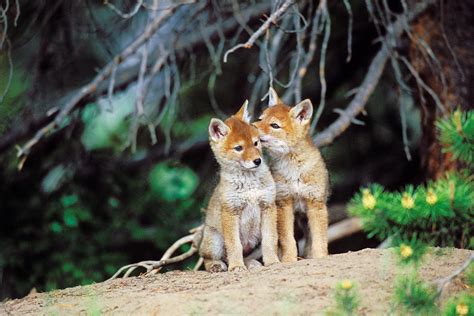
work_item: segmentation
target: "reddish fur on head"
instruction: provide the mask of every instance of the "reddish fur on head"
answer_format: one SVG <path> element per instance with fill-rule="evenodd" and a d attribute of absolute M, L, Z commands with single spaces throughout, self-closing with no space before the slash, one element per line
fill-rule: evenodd
<path fill-rule="evenodd" d="M 249 119 L 247 108 L 247 100 L 239 111 L 234 115 L 223 121 L 216 119 L 212 119 L 209 128 L 210 139 L 211 147 L 219 163 L 225 166 L 239 166 L 244 169 L 252 169 L 259 166 L 254 162 L 259 159 L 262 160 L 261 149 L 258 130 L 247 122 Z M 239 146 L 241 147 L 241 150 L 237 150 Z"/>
<path fill-rule="evenodd" d="M 258 128 L 263 145 L 271 151 L 285 153 L 289 151 L 302 140 L 306 140 L 309 136 L 309 129 L 313 108 L 310 100 L 306 99 L 293 107 L 289 107 L 282 102 L 273 89 L 270 89 L 270 102 L 269 106 L 262 114 L 258 121 L 252 124 Z"/>

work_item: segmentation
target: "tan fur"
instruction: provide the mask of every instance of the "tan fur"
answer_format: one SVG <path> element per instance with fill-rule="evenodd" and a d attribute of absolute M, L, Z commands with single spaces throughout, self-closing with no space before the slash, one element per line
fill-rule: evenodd
<path fill-rule="evenodd" d="M 276 191 L 274 182 L 269 169 L 262 158 L 262 150 L 257 129 L 248 123 L 247 104 L 246 102 L 235 116 L 228 118 L 225 122 L 215 119 L 211 120 L 209 128 L 211 147 L 220 166 L 220 177 L 219 182 L 212 195 L 207 208 L 203 238 L 200 247 L 200 254 L 204 259 L 206 271 L 217 272 L 227 270 L 227 263 L 229 271 L 239 271 L 260 264 L 255 259 L 244 260 L 244 255 L 248 254 L 261 243 L 262 244 L 263 262 L 267 265 L 279 262 L 277 252 L 277 218 L 275 200 Z M 242 151 L 236 151 L 235 146 L 242 146 Z M 256 166 L 255 159 L 261 159 L 260 165 Z"/>
<path fill-rule="evenodd" d="M 308 218 L 309 234 L 307 238 L 306 258 L 318 258 L 328 255 L 327 231 L 328 227 L 328 215 L 326 206 L 329 185 L 327 169 L 319 150 L 313 143 L 309 134 L 309 129 L 312 113 L 312 103 L 307 99 L 292 108 L 286 105 L 279 99 L 274 90 L 271 90 L 271 106 L 264 111 L 258 122 L 253 123 L 259 130 L 262 143 L 267 150 L 271 159 L 270 166 L 277 190 L 276 202 L 278 210 L 278 230 L 283 262 L 297 261 L 297 247 L 294 235 L 294 228 L 295 212 L 304 212 Z M 270 124 L 276 124 L 281 128 L 274 128 Z"/>

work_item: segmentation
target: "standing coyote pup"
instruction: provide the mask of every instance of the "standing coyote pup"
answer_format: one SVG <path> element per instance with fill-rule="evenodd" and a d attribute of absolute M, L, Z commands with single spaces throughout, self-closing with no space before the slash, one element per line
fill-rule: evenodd
<path fill-rule="evenodd" d="M 271 161 L 270 165 L 277 191 L 276 202 L 278 209 L 278 232 L 282 255 L 282 262 L 292 262 L 297 260 L 297 247 L 294 235 L 294 228 L 295 212 L 302 212 L 306 214 L 309 228 L 309 233 L 306 239 L 305 258 L 318 258 L 328 255 L 327 229 L 328 225 L 328 216 L 326 204 L 328 193 L 328 172 L 319 150 L 313 143 L 309 134 L 309 127 L 314 107 L 309 99 L 304 100 L 292 108 L 284 104 L 274 90 L 270 87 L 269 98 L 269 106 L 254 125 L 259 129 L 261 142 L 268 151 Z"/>
<path fill-rule="evenodd" d="M 248 254 L 262 242 L 263 263 L 267 265 L 279 262 L 277 252 L 277 218 L 275 200 L 275 185 L 269 169 L 262 159 L 258 130 L 249 124 L 250 118 L 247 113 L 247 100 L 238 112 L 224 122 L 218 119 L 212 119 L 209 126 L 210 144 L 220 168 L 220 177 L 219 182 L 212 195 L 207 208 L 203 237 L 200 247 L 200 254 L 204 259 L 206 271 L 218 272 L 227 270 L 227 262 L 229 271 L 238 271 L 245 270 L 246 266 L 261 265 L 257 260 L 243 260 L 244 255 Z"/>

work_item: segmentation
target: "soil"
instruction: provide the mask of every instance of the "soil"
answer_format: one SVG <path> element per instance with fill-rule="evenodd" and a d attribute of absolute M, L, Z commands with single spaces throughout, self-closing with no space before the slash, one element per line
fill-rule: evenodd
<path fill-rule="evenodd" d="M 230 272 L 213 274 L 202 271 L 174 271 L 151 276 L 144 276 L 113 280 L 86 286 L 81 286 L 44 293 L 32 293 L 21 299 L 10 300 L 0 304 L 0 314 L 17 315 L 33 314 L 38 315 L 50 314 L 61 315 L 79 314 L 86 315 L 111 314 L 126 315 L 170 315 L 209 314 L 294 315 L 319 315 L 333 305 L 333 289 L 338 282 L 348 278 L 356 283 L 361 302 L 359 313 L 363 315 L 383 315 L 391 308 L 394 280 L 400 275 L 408 272 L 397 265 L 393 250 L 364 249 L 360 251 L 334 255 L 321 259 L 301 260 L 296 263 L 255 268 L 249 271 L 237 273 Z M 466 261 L 472 251 L 449 248 L 434 248 L 424 259 L 420 272 L 423 279 L 432 282 L 449 275 Z M 448 286 L 440 301 L 445 301 L 447 296 L 465 289 L 463 283 L 458 278 Z"/>

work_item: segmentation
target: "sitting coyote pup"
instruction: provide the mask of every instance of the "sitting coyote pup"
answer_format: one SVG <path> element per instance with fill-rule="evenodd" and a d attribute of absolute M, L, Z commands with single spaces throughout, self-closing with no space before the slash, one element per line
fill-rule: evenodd
<path fill-rule="evenodd" d="M 248 254 L 262 242 L 263 263 L 267 265 L 279 262 L 277 252 L 277 218 L 275 200 L 275 185 L 269 169 L 262 159 L 261 148 L 257 129 L 249 124 L 250 118 L 247 113 L 247 100 L 239 111 L 224 122 L 218 119 L 212 119 L 209 126 L 210 145 L 220 166 L 220 177 L 219 182 L 212 195 L 207 208 L 203 237 L 200 247 L 200 254 L 203 258 L 206 270 L 212 272 L 227 271 L 226 261 L 229 271 L 238 271 L 245 270 L 246 266 L 261 265 L 257 260 L 248 260 L 244 261 L 243 256 Z"/>
<path fill-rule="evenodd" d="M 309 234 L 306 239 L 305 258 L 318 258 L 328 255 L 327 229 L 328 225 L 328 217 L 326 204 L 328 193 L 328 173 L 324 162 L 318 149 L 313 143 L 308 132 L 313 110 L 312 102 L 308 98 L 292 108 L 282 103 L 275 91 L 270 87 L 269 98 L 269 106 L 254 125 L 259 129 L 262 145 L 267 149 L 271 159 L 270 166 L 277 190 L 276 202 L 278 210 L 278 232 L 282 255 L 282 262 L 292 262 L 297 260 L 297 247 L 294 235 L 294 228 L 295 212 L 301 212 L 306 213 L 309 229 Z"/>

